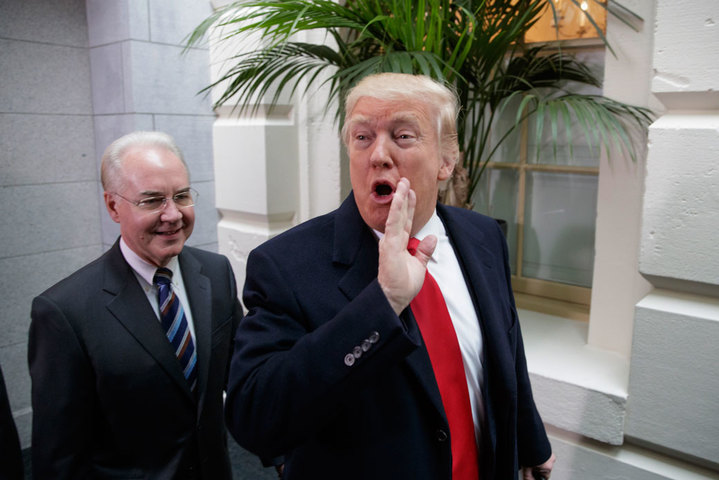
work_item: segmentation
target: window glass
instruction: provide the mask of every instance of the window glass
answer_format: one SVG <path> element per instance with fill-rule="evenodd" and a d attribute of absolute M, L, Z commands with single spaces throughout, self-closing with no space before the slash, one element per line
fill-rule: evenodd
<path fill-rule="evenodd" d="M 528 172 L 525 205 L 525 222 L 523 244 L 522 275 L 527 277 L 587 287 L 591 286 L 593 270 L 595 225 L 598 177 L 592 175 L 538 172 Z"/>
<path fill-rule="evenodd" d="M 475 191 L 472 200 L 474 204 L 474 210 L 506 222 L 508 247 L 512 273 L 516 274 L 517 248 L 517 208 L 519 188 L 518 183 L 519 171 L 511 169 L 487 169 L 481 178 L 478 187 Z"/>

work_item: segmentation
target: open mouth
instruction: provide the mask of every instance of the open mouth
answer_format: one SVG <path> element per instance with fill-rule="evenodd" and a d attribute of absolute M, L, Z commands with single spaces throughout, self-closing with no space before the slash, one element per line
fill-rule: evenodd
<path fill-rule="evenodd" d="M 392 182 L 385 180 L 379 180 L 374 182 L 372 189 L 372 196 L 378 201 L 382 202 L 386 202 L 391 201 L 395 188 Z"/>
<path fill-rule="evenodd" d="M 393 189 L 391 185 L 382 183 L 375 186 L 374 191 L 378 196 L 382 197 L 391 195 L 393 193 Z"/>

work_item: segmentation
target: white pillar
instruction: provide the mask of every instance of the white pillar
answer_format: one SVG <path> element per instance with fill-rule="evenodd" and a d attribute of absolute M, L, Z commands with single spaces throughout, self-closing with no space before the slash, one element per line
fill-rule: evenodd
<path fill-rule="evenodd" d="M 297 145 L 298 129 L 293 120 L 293 108 L 283 105 L 282 113 L 275 116 L 239 117 L 232 115 L 229 107 L 219 108 L 219 117 L 213 126 L 213 141 L 216 190 L 216 206 L 220 214 L 218 229 L 219 252 L 230 258 L 240 289 L 244 283 L 245 262 L 248 254 L 253 248 L 294 224 L 299 207 L 298 185 L 298 152 Z"/>
<path fill-rule="evenodd" d="M 316 89 L 298 88 L 294 98 L 283 95 L 270 111 L 269 104 L 275 91 L 270 91 L 257 102 L 262 105 L 254 114 L 251 107 L 245 112 L 235 107 L 236 101 L 232 99 L 216 110 L 217 118 L 213 127 L 213 139 L 216 203 L 220 218 L 218 225 L 218 251 L 230 258 L 240 290 L 244 286 L 246 259 L 251 250 L 275 235 L 298 223 L 336 208 L 349 189 L 341 181 L 342 173 L 338 135 L 334 120 L 334 110 L 326 108 L 326 93 Z M 218 31 L 210 36 L 211 82 L 217 81 L 232 61 L 227 59 L 254 46 L 257 39 L 244 37 L 218 42 Z M 211 91 L 213 102 L 217 101 L 226 85 L 221 83 Z M 216 8 L 228 2 L 225 0 L 212 0 Z M 321 41 L 321 37 L 311 37 L 315 41 Z"/>

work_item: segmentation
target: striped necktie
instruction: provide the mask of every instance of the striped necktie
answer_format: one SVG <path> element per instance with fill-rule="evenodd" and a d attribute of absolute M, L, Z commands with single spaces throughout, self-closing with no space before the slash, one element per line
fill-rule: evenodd
<path fill-rule="evenodd" d="M 172 288 L 172 271 L 162 267 L 157 269 L 153 281 L 158 289 L 158 301 L 161 323 L 174 350 L 177 358 L 183 370 L 183 374 L 190 386 L 191 391 L 195 391 L 197 380 L 197 370 L 196 363 L 197 357 L 194 344 L 187 320 L 181 303 Z"/>
<path fill-rule="evenodd" d="M 456 333 L 443 296 L 437 283 L 427 269 L 422 289 L 410 303 L 410 307 L 419 327 L 429 355 L 447 418 L 450 434 L 450 444 L 452 456 L 452 480 L 477 480 L 479 476 L 478 454 L 468 388 L 460 349 Z M 409 238 L 408 250 L 413 256 L 420 241 L 415 238 Z"/>

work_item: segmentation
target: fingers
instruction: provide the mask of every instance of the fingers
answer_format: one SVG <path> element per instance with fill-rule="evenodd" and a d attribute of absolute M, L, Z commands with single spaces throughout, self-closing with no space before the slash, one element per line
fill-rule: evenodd
<path fill-rule="evenodd" d="M 416 195 L 415 191 L 410 188 L 408 180 L 403 178 L 404 182 L 406 182 L 407 188 L 408 189 L 407 194 L 406 208 L 404 213 L 406 214 L 404 226 L 404 229 L 408 236 L 411 234 L 415 209 L 416 205 Z"/>
<path fill-rule="evenodd" d="M 384 234 L 379 243 L 379 257 L 378 280 L 381 287 L 394 311 L 399 315 L 407 306 L 420 289 L 424 280 L 427 262 L 437 239 L 427 239 L 414 258 L 407 250 L 407 246 L 412 228 L 413 217 L 416 204 L 416 194 L 411 190 L 409 182 L 406 178 L 402 178 L 397 185 L 394 194 L 386 222 Z"/>
<path fill-rule="evenodd" d="M 385 235 L 400 235 L 406 232 L 407 240 L 411 229 L 413 216 L 416 203 L 416 195 L 410 188 L 409 181 L 403 177 L 398 183 L 393 196 L 385 227 Z"/>

